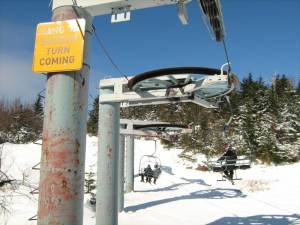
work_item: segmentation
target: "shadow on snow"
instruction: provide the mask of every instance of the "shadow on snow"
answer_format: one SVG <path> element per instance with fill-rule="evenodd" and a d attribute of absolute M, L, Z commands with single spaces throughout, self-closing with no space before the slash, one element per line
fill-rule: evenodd
<path fill-rule="evenodd" d="M 179 179 L 183 180 L 187 182 L 178 183 L 170 185 L 165 187 L 153 189 L 145 190 L 137 190 L 134 192 L 156 192 L 167 191 L 171 191 L 178 190 L 178 187 L 185 185 L 196 184 L 206 186 L 211 186 L 201 179 L 191 179 L 181 178 Z M 159 180 L 158 181 L 159 183 Z"/>
<path fill-rule="evenodd" d="M 137 205 L 131 206 L 126 207 L 124 210 L 126 212 L 133 211 L 133 212 L 151 207 L 176 201 L 194 199 L 215 199 L 236 198 L 242 198 L 247 197 L 240 190 L 234 189 L 228 189 L 216 188 L 214 189 L 201 190 L 199 191 L 193 192 L 188 195 L 179 196 L 175 197 L 157 200 Z M 169 187 L 174 186 L 173 184 Z M 182 184 L 177 184 L 180 185 Z"/>
<path fill-rule="evenodd" d="M 300 224 L 300 215 L 294 214 L 292 215 L 258 215 L 247 217 L 224 217 L 217 220 L 206 225 L 296 225 Z"/>
<path fill-rule="evenodd" d="M 169 174 L 170 175 L 176 175 L 172 172 L 172 168 L 168 166 L 161 166 L 162 171 L 163 171 Z"/>

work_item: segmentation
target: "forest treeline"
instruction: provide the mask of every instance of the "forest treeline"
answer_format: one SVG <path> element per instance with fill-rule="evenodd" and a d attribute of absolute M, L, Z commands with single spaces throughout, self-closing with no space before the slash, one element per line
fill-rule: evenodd
<path fill-rule="evenodd" d="M 229 119 L 231 114 L 229 106 L 225 101 L 219 109 L 213 110 L 204 108 L 191 103 L 183 103 L 163 105 L 157 105 L 121 108 L 121 118 L 148 120 L 156 120 L 180 124 L 193 124 L 194 130 L 192 134 L 181 135 L 175 142 L 163 141 L 163 143 L 169 147 L 179 147 L 189 154 L 204 153 L 209 157 L 224 152 L 224 143 L 230 143 L 236 148 L 239 154 L 252 154 L 255 158 L 267 163 L 295 162 L 300 160 L 300 83 L 294 84 L 291 79 L 284 75 L 279 75 L 273 78 L 272 84 L 267 84 L 260 78 L 255 80 L 250 73 L 249 76 L 241 81 L 239 90 L 234 93 L 230 96 L 233 120 L 228 129 L 224 131 L 224 125 Z M 41 96 L 37 96 L 36 101 L 32 104 L 24 104 L 18 99 L 11 102 L 4 99 L 0 100 L 0 142 L 23 143 L 34 141 L 41 137 L 43 114 L 43 105 Z M 97 135 L 98 121 L 99 100 L 97 96 L 94 100 L 92 108 L 89 112 L 89 118 L 87 124 L 87 130 L 90 135 Z"/>
<path fill-rule="evenodd" d="M 22 103 L 20 99 L 16 99 L 12 101 L 9 101 L 4 98 L 0 100 L 0 144 L 5 142 L 16 143 L 25 143 L 35 141 L 41 137 L 43 120 L 43 109 L 42 96 L 38 96 L 36 100 L 33 104 L 26 103 Z"/>

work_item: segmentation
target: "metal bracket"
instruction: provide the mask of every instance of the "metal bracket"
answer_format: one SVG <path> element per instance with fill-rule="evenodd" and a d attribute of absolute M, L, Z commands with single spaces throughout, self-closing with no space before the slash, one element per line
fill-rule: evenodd
<path fill-rule="evenodd" d="M 36 164 L 32 167 L 32 170 L 40 170 L 40 169 L 39 165 L 40 167 L 40 162 Z"/>
<path fill-rule="evenodd" d="M 39 188 L 36 188 L 31 191 L 29 193 L 33 195 L 35 194 L 39 194 Z"/>
<path fill-rule="evenodd" d="M 35 215 L 31 217 L 27 220 L 32 221 L 36 221 L 37 219 L 37 215 Z"/>
<path fill-rule="evenodd" d="M 111 24 L 112 23 L 123 22 L 130 21 L 131 12 L 130 11 L 130 6 L 124 6 L 126 7 L 112 8 Z"/>
<path fill-rule="evenodd" d="M 186 4 L 184 0 L 179 0 L 178 3 L 178 16 L 182 24 L 183 25 L 187 25 L 188 23 L 188 16 L 186 8 Z"/>

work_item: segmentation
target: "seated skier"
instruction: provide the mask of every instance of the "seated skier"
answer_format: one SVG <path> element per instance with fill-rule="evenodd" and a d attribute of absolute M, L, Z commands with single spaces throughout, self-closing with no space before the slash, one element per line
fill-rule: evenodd
<path fill-rule="evenodd" d="M 144 180 L 146 168 L 143 170 L 144 171 L 140 173 L 141 178 L 141 182 L 144 182 Z"/>
<path fill-rule="evenodd" d="M 151 185 L 151 180 L 153 176 L 153 171 L 150 165 L 148 165 L 146 169 L 145 167 L 144 174 L 145 178 L 146 176 L 146 182 L 150 183 Z"/>
<path fill-rule="evenodd" d="M 224 172 L 225 176 L 224 177 L 232 181 L 233 179 L 234 171 L 237 158 L 237 155 L 234 149 L 229 145 L 226 146 L 226 152 L 217 160 L 220 161 L 224 161 L 225 163 L 224 168 Z"/>
<path fill-rule="evenodd" d="M 159 168 L 157 164 L 154 165 L 153 176 L 153 183 L 156 184 L 156 181 L 161 173 L 161 169 Z"/>

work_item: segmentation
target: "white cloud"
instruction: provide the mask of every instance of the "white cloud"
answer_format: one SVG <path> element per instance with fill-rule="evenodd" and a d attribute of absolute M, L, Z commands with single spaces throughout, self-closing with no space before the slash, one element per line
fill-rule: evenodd
<path fill-rule="evenodd" d="M 29 25 L 22 24 L 22 25 L 9 22 L 10 21 L 0 21 L 0 49 L 3 51 L 17 52 L 22 51 L 32 51 L 33 49 L 35 34 L 35 29 L 34 25 L 29 26 Z"/>
<path fill-rule="evenodd" d="M 45 75 L 32 74 L 32 57 L 34 38 L 34 25 L 21 25 L 2 20 L 0 28 L 0 47 L 1 51 L 0 54 L 0 98 L 4 97 L 10 100 L 18 97 L 27 102 L 31 102 L 35 100 L 37 93 L 45 88 Z"/>
<path fill-rule="evenodd" d="M 45 76 L 38 74 L 33 74 L 31 69 L 32 65 L 32 56 L 28 56 L 28 54 L 15 53 L 11 54 L 6 52 L 6 53 L 1 52 L 0 55 L 0 97 L 4 97 L 9 99 L 13 99 L 19 97 L 23 100 L 27 102 L 32 102 L 36 97 L 38 92 L 42 90 L 45 86 Z"/>

